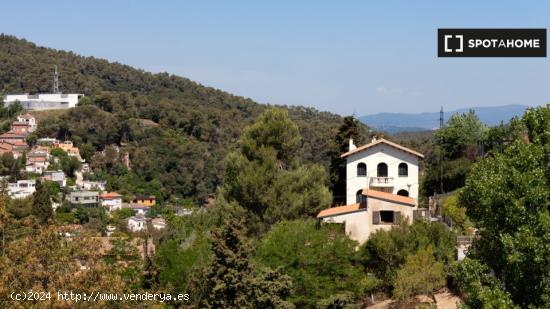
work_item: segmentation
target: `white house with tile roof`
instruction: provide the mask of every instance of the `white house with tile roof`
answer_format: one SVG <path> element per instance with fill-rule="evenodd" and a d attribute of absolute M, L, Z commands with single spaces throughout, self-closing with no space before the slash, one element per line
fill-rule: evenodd
<path fill-rule="evenodd" d="M 381 229 L 387 230 L 405 220 L 411 222 L 418 207 L 418 191 L 419 187 L 418 174 L 418 168 L 419 160 L 423 158 L 422 154 L 385 139 L 374 139 L 370 143 L 357 148 L 350 138 L 349 151 L 340 156 L 346 159 L 346 205 L 327 209 L 320 212 L 317 217 L 325 222 L 338 223 L 344 223 L 346 232 L 351 238 L 361 243 L 365 242 L 372 233 Z"/>

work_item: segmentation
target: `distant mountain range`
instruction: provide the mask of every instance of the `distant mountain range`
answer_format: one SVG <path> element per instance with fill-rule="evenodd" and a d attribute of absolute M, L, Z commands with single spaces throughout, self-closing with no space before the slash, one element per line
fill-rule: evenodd
<path fill-rule="evenodd" d="M 417 131 L 432 130 L 439 127 L 439 112 L 426 112 L 417 114 L 399 113 L 380 113 L 359 117 L 360 121 L 377 130 L 392 133 L 411 131 Z M 487 107 L 478 107 L 458 109 L 450 112 L 444 112 L 444 119 L 446 122 L 453 113 L 463 113 L 468 112 L 472 108 L 476 113 L 482 122 L 488 125 L 498 125 L 501 121 L 508 122 L 512 117 L 522 115 L 528 106 L 516 104 L 517 105 L 510 105 Z"/>

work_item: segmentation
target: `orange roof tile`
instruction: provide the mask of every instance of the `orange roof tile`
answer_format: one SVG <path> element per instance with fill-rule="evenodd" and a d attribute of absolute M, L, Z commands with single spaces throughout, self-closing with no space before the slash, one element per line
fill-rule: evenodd
<path fill-rule="evenodd" d="M 18 134 L 11 131 L 4 133 L 0 135 L 0 138 L 9 138 L 11 137 L 24 139 L 25 137 L 24 135 Z"/>
<path fill-rule="evenodd" d="M 13 147 L 11 144 L 7 143 L 0 142 L 0 148 L 8 151 L 12 151 Z"/>
<path fill-rule="evenodd" d="M 417 205 L 416 204 L 416 200 L 413 198 L 385 192 L 373 190 L 365 189 L 362 192 L 362 194 L 368 197 L 385 200 L 387 201 L 405 204 L 413 206 Z"/>
<path fill-rule="evenodd" d="M 102 194 L 101 193 L 100 198 L 105 199 L 111 199 L 121 197 L 121 195 L 116 192 L 110 192 L 108 193 Z"/>
<path fill-rule="evenodd" d="M 335 215 L 339 215 L 358 211 L 362 210 L 366 210 L 366 208 L 361 208 L 361 204 L 357 203 L 358 204 L 352 204 L 348 205 L 329 208 L 321 211 L 320 212 L 317 216 L 317 218 L 321 218 Z"/>
<path fill-rule="evenodd" d="M 400 145 L 387 140 L 382 138 L 380 138 L 375 141 L 365 145 L 359 147 L 353 150 L 347 152 L 341 155 L 342 158 L 360 152 L 377 145 L 383 143 L 395 148 L 412 154 L 421 158 L 425 157 L 420 153 Z"/>

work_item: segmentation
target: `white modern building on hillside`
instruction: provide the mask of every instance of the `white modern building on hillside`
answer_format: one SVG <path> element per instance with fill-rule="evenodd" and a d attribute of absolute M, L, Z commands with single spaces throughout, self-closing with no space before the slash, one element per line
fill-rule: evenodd
<path fill-rule="evenodd" d="M 405 220 L 411 222 L 418 208 L 418 164 L 423 155 L 415 151 L 384 139 L 374 139 L 370 143 L 357 148 L 350 138 L 349 151 L 340 156 L 346 159 L 346 205 L 322 210 L 317 217 L 325 222 L 336 223 L 343 223 L 349 237 L 361 243 L 365 242 L 372 233 L 381 229 L 387 230 Z"/>
<path fill-rule="evenodd" d="M 145 217 L 141 215 L 137 215 L 129 218 L 128 217 L 128 221 L 127 226 L 130 231 L 135 232 L 146 230 L 147 226 L 147 222 Z"/>
<path fill-rule="evenodd" d="M 17 182 L 8 184 L 8 191 L 11 198 L 17 198 L 15 199 L 25 198 L 33 194 L 36 190 L 36 180 L 32 179 L 30 180 L 18 180 Z"/>
<path fill-rule="evenodd" d="M 5 95 L 3 99 L 5 104 L 8 105 L 12 104 L 17 101 L 21 103 L 22 107 L 27 110 L 38 110 L 61 109 L 71 108 L 76 106 L 79 100 L 83 95 L 81 94 L 46 93 L 41 94 L 11 94 Z"/>

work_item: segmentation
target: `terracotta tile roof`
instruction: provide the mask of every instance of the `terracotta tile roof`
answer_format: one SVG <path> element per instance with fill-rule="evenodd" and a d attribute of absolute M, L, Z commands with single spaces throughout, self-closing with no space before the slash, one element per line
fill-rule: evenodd
<path fill-rule="evenodd" d="M 26 137 L 23 135 L 19 134 L 9 131 L 11 132 L 7 132 L 0 135 L 0 138 L 19 138 L 23 139 Z"/>
<path fill-rule="evenodd" d="M 11 151 L 13 150 L 13 146 L 11 144 L 7 143 L 0 142 L 0 149 L 7 150 L 7 151 Z"/>
<path fill-rule="evenodd" d="M 357 203 L 358 204 L 352 204 L 348 205 L 329 208 L 321 211 L 320 212 L 317 216 L 317 218 L 322 218 L 330 216 L 339 215 L 358 211 L 362 210 L 366 210 L 366 208 L 361 208 L 361 204 Z"/>
<path fill-rule="evenodd" d="M 154 200 L 157 198 L 153 195 L 148 196 L 142 195 L 135 195 L 134 197 L 133 195 L 133 200 Z"/>
<path fill-rule="evenodd" d="M 415 206 L 417 201 L 413 198 L 385 192 L 373 190 L 365 189 L 362 192 L 363 195 L 374 198 L 388 201 L 393 202 Z"/>
<path fill-rule="evenodd" d="M 353 154 L 360 152 L 377 145 L 383 143 L 395 148 L 409 153 L 424 159 L 424 156 L 420 153 L 400 145 L 382 138 L 381 138 L 368 144 L 359 147 L 351 151 L 349 151 L 341 155 L 342 158 L 346 157 Z"/>
<path fill-rule="evenodd" d="M 101 194 L 100 197 L 102 199 L 110 199 L 122 197 L 121 195 L 116 192 L 108 192 L 110 193 Z"/>
<path fill-rule="evenodd" d="M 27 146 L 27 143 L 21 140 L 17 140 L 7 139 L 8 140 L 3 140 L 3 143 L 12 145 L 13 146 Z M 1 135 L 0 138 L 1 140 Z"/>

